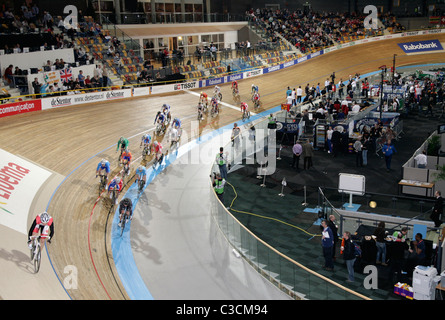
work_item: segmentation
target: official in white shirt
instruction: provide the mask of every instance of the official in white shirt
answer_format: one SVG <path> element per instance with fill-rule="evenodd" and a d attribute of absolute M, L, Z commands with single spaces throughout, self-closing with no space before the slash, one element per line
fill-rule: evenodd
<path fill-rule="evenodd" d="M 426 168 L 427 164 L 427 158 L 425 150 L 423 150 L 422 153 L 421 153 L 414 157 L 415 162 L 416 161 L 418 169 L 419 168 Z"/>

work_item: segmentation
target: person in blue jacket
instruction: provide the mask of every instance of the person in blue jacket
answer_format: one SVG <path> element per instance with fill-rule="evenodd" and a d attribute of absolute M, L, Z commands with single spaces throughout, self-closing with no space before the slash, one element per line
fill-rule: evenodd
<path fill-rule="evenodd" d="M 385 158 L 386 165 L 387 169 L 387 173 L 388 171 L 389 173 L 391 164 L 392 156 L 396 151 L 395 147 L 391 144 L 391 140 L 389 138 L 386 143 L 382 147 L 382 153 L 384 154 Z"/>

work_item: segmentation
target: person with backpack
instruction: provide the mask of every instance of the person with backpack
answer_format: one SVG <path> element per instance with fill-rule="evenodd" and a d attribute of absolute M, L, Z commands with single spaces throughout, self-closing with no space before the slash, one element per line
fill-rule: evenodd
<path fill-rule="evenodd" d="M 343 258 L 346 264 L 348 272 L 348 278 L 345 282 L 354 282 L 354 265 L 356 258 L 356 252 L 355 245 L 352 241 L 350 232 L 347 231 L 343 233 L 342 245 L 341 246 L 341 251 L 343 255 Z"/>

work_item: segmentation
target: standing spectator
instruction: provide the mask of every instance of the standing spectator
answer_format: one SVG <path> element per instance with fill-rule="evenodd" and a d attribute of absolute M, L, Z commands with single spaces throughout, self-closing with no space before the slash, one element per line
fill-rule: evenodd
<path fill-rule="evenodd" d="M 404 267 L 406 262 L 405 255 L 406 252 L 409 248 L 407 243 L 406 243 L 402 233 L 398 233 L 395 241 L 391 245 L 391 255 L 389 261 L 389 282 L 394 283 L 393 278 L 395 273 L 397 272 L 397 276 L 396 281 L 399 282 L 402 280 L 401 277 L 402 271 Z"/>
<path fill-rule="evenodd" d="M 333 152 L 332 141 L 333 131 L 332 126 L 329 126 L 327 132 L 327 141 L 328 153 L 332 153 Z"/>
<path fill-rule="evenodd" d="M 312 158 L 313 156 L 313 147 L 311 143 L 311 140 L 310 139 L 304 143 L 302 147 L 302 151 L 304 162 L 304 168 L 305 170 L 308 169 L 313 166 Z"/>
<path fill-rule="evenodd" d="M 102 86 L 104 87 L 108 87 L 109 81 L 107 69 L 104 66 L 102 69 Z"/>
<path fill-rule="evenodd" d="M 218 197 L 220 201 L 224 204 L 224 187 L 226 182 L 225 179 L 223 179 L 219 173 L 216 173 L 212 178 L 212 184 L 214 188 L 214 190 Z"/>
<path fill-rule="evenodd" d="M 367 166 L 368 154 L 368 150 L 372 149 L 372 143 L 371 139 L 369 135 L 363 136 L 362 146 L 362 150 L 363 166 Z"/>
<path fill-rule="evenodd" d="M 220 171 L 220 175 L 223 179 L 227 179 L 227 159 L 224 154 L 223 151 L 224 151 L 223 147 L 220 147 L 220 151 L 216 156 L 216 162 L 218 165 Z"/>
<path fill-rule="evenodd" d="M 423 150 L 422 153 L 420 153 L 414 157 L 415 162 L 416 161 L 418 169 L 419 168 L 426 168 L 427 164 L 427 158 L 425 150 Z"/>
<path fill-rule="evenodd" d="M 293 161 L 291 167 L 295 168 L 295 164 L 296 164 L 296 168 L 298 172 L 299 170 L 299 164 L 300 156 L 302 152 L 302 147 L 298 140 L 294 145 L 292 149 L 293 155 Z"/>
<path fill-rule="evenodd" d="M 120 53 L 115 53 L 114 56 L 113 62 L 118 74 L 120 74 L 120 68 L 122 64 L 121 61 L 119 54 Z"/>
<path fill-rule="evenodd" d="M 34 90 L 34 94 L 36 94 L 36 98 L 40 98 L 40 92 L 42 85 L 39 83 L 37 78 L 34 78 L 34 81 L 32 82 L 32 86 Z"/>
<path fill-rule="evenodd" d="M 321 222 L 322 229 L 323 227 L 322 236 L 322 247 L 325 263 L 323 268 L 326 270 L 331 271 L 334 269 L 333 259 L 332 258 L 333 238 L 333 234 L 331 229 L 329 228 L 326 219 Z"/>
<path fill-rule="evenodd" d="M 362 167 L 363 165 L 362 145 L 361 141 L 361 137 L 358 137 L 354 143 L 353 147 L 356 155 L 356 166 L 359 167 L 359 166 Z"/>
<path fill-rule="evenodd" d="M 386 145 L 385 143 L 382 147 L 382 153 L 384 154 L 387 171 L 388 173 L 390 170 L 392 156 L 396 151 L 395 147 L 391 144 L 391 140 L 387 140 Z"/>
<path fill-rule="evenodd" d="M 286 98 L 289 98 L 287 97 L 292 96 L 292 91 L 289 86 L 286 91 Z"/>
<path fill-rule="evenodd" d="M 355 245 L 352 241 L 350 232 L 346 231 L 343 235 L 341 251 L 343 252 L 343 258 L 346 264 L 348 272 L 348 277 L 347 282 L 354 282 L 354 264 L 356 259 L 355 252 Z"/>
<path fill-rule="evenodd" d="M 386 261 L 386 245 L 385 240 L 384 240 L 386 236 L 385 224 L 382 220 L 378 225 L 373 234 L 375 237 L 376 244 L 377 248 L 376 263 L 378 264 L 382 264 L 383 266 L 387 266 Z"/>
<path fill-rule="evenodd" d="M 436 197 L 435 203 L 430 216 L 431 220 L 434 221 L 436 229 L 437 228 L 439 228 L 442 223 L 441 218 L 441 216 L 443 212 L 443 199 L 441 196 L 441 191 L 439 190 L 438 189 L 435 193 L 435 199 Z"/>
<path fill-rule="evenodd" d="M 341 134 L 338 130 L 334 130 L 332 134 L 332 141 L 333 157 L 336 157 L 341 150 Z M 341 109 L 340 110 L 341 112 Z"/>
<path fill-rule="evenodd" d="M 297 103 L 301 103 L 302 101 L 302 97 L 303 91 L 301 87 L 302 86 L 299 86 L 296 91 L 296 101 Z"/>
<path fill-rule="evenodd" d="M 328 219 L 328 225 L 331 230 L 333 234 L 333 243 L 332 256 L 334 262 L 336 259 L 336 251 L 338 240 L 338 228 L 335 222 L 335 217 L 334 215 L 330 215 Z"/>
<path fill-rule="evenodd" d="M 292 92 L 291 90 L 292 102 L 292 106 L 296 106 L 297 102 L 297 94 L 295 88 L 293 88 Z"/>
<path fill-rule="evenodd" d="M 81 87 L 85 87 L 85 75 L 84 77 L 83 72 L 84 71 L 80 70 L 78 76 L 78 81 Z"/>
<path fill-rule="evenodd" d="M 234 123 L 234 125 L 232 129 L 231 139 L 232 143 L 232 147 L 233 145 L 236 149 L 237 148 L 239 147 L 240 139 L 241 139 L 240 134 L 241 130 L 237 125 L 237 123 Z"/>

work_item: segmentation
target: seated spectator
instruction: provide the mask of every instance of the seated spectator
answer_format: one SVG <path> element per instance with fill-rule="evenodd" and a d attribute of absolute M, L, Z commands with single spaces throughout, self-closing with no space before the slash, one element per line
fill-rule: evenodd
<path fill-rule="evenodd" d="M 107 51 L 107 55 L 110 57 L 114 56 L 115 52 L 115 50 L 113 46 L 111 45 L 110 45 Z"/>
<path fill-rule="evenodd" d="M 87 75 L 84 82 L 86 88 L 92 88 L 91 80 L 89 75 Z"/>
<path fill-rule="evenodd" d="M 9 67 L 5 69 L 4 78 L 7 83 L 10 84 L 13 82 L 13 73 L 12 68 L 13 70 L 13 66 L 12 64 L 8 66 Z"/>
<path fill-rule="evenodd" d="M 102 80 L 98 75 L 97 73 L 91 80 L 91 87 L 96 88 L 102 87 Z"/>

